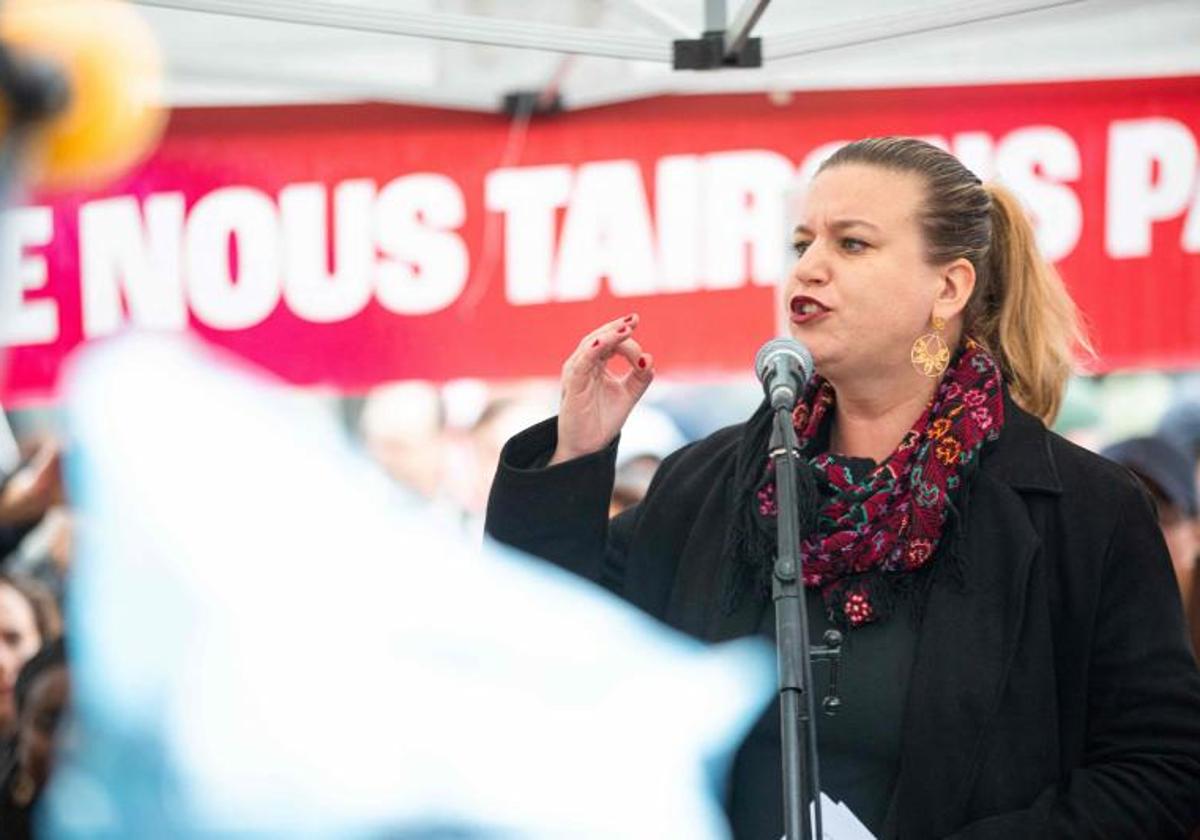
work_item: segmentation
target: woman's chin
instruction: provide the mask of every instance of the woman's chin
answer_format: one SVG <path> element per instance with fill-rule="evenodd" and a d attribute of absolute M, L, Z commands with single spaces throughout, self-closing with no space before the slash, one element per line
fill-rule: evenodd
<path fill-rule="evenodd" d="M 820 373 L 823 365 L 827 365 L 831 360 L 830 348 L 827 343 L 799 328 L 792 324 L 789 329 L 789 335 L 808 350 L 812 357 L 815 369 Z"/>
<path fill-rule="evenodd" d="M 803 326 L 790 321 L 788 324 L 788 335 L 806 347 L 812 350 L 813 337 L 810 331 L 806 331 Z"/>
<path fill-rule="evenodd" d="M 853 358 L 849 358 L 843 353 L 829 352 L 824 348 L 818 349 L 810 346 L 809 349 L 814 361 L 814 372 L 831 383 L 835 383 L 844 379 L 856 379 L 854 372 L 861 362 Z"/>

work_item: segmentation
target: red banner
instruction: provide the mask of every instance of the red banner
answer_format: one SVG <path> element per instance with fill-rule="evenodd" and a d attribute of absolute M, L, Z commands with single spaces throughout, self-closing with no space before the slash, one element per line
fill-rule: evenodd
<path fill-rule="evenodd" d="M 62 360 L 79 343 L 112 334 L 126 324 L 169 330 L 191 329 L 298 384 L 326 384 L 350 391 L 389 379 L 554 375 L 582 335 L 604 320 L 635 310 L 644 318 L 639 335 L 664 373 L 748 369 L 754 349 L 773 331 L 771 287 L 787 269 L 785 192 L 838 143 L 870 134 L 922 135 L 952 150 L 984 178 L 997 178 L 1015 189 L 1032 213 L 1044 253 L 1056 261 L 1089 321 L 1104 367 L 1200 365 L 1200 201 L 1197 145 L 1200 134 L 1200 78 L 1167 79 L 871 91 L 661 98 L 536 119 L 524 130 L 497 116 L 380 105 L 179 110 L 154 157 L 101 194 L 35 197 L 31 205 L 9 212 L 4 240 L 4 341 L 11 348 L 3 399 L 10 405 L 53 392 Z"/>

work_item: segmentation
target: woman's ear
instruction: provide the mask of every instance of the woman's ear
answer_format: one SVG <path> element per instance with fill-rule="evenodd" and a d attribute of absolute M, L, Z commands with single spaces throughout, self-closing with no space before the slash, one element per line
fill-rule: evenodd
<path fill-rule="evenodd" d="M 965 258 L 959 258 L 946 265 L 941 273 L 941 283 L 935 303 L 935 314 L 947 320 L 952 319 L 964 310 L 975 287 L 976 275 L 974 266 Z"/>

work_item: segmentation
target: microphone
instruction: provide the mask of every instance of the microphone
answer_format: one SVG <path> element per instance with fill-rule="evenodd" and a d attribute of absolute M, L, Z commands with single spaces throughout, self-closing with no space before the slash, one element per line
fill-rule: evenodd
<path fill-rule="evenodd" d="M 56 190 L 95 188 L 123 173 L 150 154 L 162 135 L 167 120 L 163 99 L 163 58 L 150 26 L 130 4 L 116 0 L 2 0 L 0 18 L 0 134 L 28 133 L 28 157 L 22 174 L 33 187 Z"/>
<path fill-rule="evenodd" d="M 755 370 L 773 409 L 785 408 L 790 409 L 794 406 L 802 390 L 812 375 L 814 366 L 811 354 L 805 346 L 792 338 L 775 338 L 762 345 L 755 357 Z"/>

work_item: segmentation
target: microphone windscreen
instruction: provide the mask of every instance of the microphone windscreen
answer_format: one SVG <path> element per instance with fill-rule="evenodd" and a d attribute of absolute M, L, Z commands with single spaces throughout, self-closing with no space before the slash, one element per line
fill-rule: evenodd
<path fill-rule="evenodd" d="M 24 60 L 53 66 L 65 79 L 69 97 L 63 109 L 47 116 L 32 136 L 26 179 L 32 186 L 55 189 L 96 187 L 115 177 L 148 155 L 157 143 L 167 122 L 163 99 L 163 60 L 150 26 L 129 4 L 115 0 L 8 0 L 0 6 L 0 39 L 18 64 Z M 5 112 L 6 128 L 12 125 L 11 105 Z"/>
<path fill-rule="evenodd" d="M 776 359 L 782 356 L 789 358 L 794 364 L 799 373 L 800 385 L 806 383 L 812 376 L 814 365 L 810 351 L 801 343 L 791 338 L 780 337 L 769 340 L 761 346 L 755 357 L 755 372 L 759 380 L 765 384 L 765 378 Z"/>

